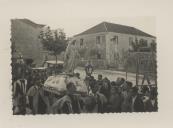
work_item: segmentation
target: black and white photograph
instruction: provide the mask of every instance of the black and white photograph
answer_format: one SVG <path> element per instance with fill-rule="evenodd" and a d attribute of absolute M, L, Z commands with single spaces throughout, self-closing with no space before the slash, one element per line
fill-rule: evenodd
<path fill-rule="evenodd" d="M 173 37 L 172 39 L 173 17 L 171 13 L 173 10 L 173 1 L 169 0 L 69 0 L 0 0 L 0 60 L 0 128 L 55 128 L 59 127 L 68 128 L 96 128 L 115 127 L 122 128 L 126 127 L 131 128 L 160 128 L 172 126 L 173 104 L 172 87 L 172 68 L 173 62 L 172 58 L 173 52 L 172 48 Z"/>
<path fill-rule="evenodd" d="M 21 19 L 17 18 L 15 19 L 11 19 L 11 34 L 12 74 L 12 87 L 13 115 L 41 114 L 69 114 L 92 113 L 111 113 L 134 112 L 158 112 L 157 85 L 157 50 L 157 37 L 148 33 L 133 26 L 128 26 L 107 21 L 103 21 L 80 32 L 69 37 L 66 33 L 63 25 L 59 28 L 52 29 L 48 24 L 41 23 L 41 24 L 26 18 Z M 72 28 L 76 27 L 80 29 L 80 25 L 76 26 L 72 25 Z M 140 23 L 146 25 L 148 23 Z M 65 29 L 71 29 L 71 25 L 70 27 Z"/>

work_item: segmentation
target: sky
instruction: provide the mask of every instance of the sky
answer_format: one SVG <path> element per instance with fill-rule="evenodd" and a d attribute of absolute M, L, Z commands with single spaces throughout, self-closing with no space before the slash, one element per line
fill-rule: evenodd
<path fill-rule="evenodd" d="M 62 28 L 68 37 L 71 37 L 84 31 L 104 21 L 119 24 L 135 27 L 141 30 L 154 36 L 156 36 L 156 17 L 150 14 L 148 15 L 136 15 L 136 11 L 133 11 L 129 14 L 125 13 L 131 11 L 133 7 L 123 0 L 109 1 L 111 0 L 89 0 L 85 1 L 81 0 L 41 0 L 43 1 L 37 0 L 36 1 L 32 0 L 28 1 L 24 0 L 7 0 L 1 3 L 5 6 L 3 7 L 9 8 L 13 11 L 12 12 L 8 12 L 7 11 L 9 20 L 12 19 L 16 18 L 20 19 L 21 18 L 25 18 L 29 19 L 34 22 L 40 24 L 44 24 L 50 26 L 52 30 L 53 29 Z M 131 4 L 135 5 L 138 1 L 132 0 Z M 151 1 L 147 8 L 151 8 L 153 3 Z M 117 3 L 119 3 L 119 6 L 116 6 Z"/>

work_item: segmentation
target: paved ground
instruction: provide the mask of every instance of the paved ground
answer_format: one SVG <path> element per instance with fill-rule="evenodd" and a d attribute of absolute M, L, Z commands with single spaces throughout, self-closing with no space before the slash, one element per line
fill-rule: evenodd
<path fill-rule="evenodd" d="M 106 77 L 112 81 L 117 81 L 115 80 L 119 77 L 122 77 L 126 79 L 126 73 L 121 71 L 105 70 L 99 69 L 101 70 L 96 70 L 93 72 L 93 76 L 97 79 L 98 74 L 102 74 L 104 78 L 105 77 Z M 136 83 L 136 74 L 132 73 L 127 73 L 127 80 L 131 81 L 133 84 L 134 86 Z M 83 78 L 85 78 L 85 73 L 84 68 L 79 67 L 74 71 L 80 73 L 81 78 L 85 79 Z M 143 76 L 141 75 L 139 75 L 139 84 L 143 83 L 142 82 L 142 80 Z M 151 84 L 154 84 L 154 82 L 155 81 L 151 80 Z M 145 84 L 147 84 L 146 80 L 144 83 Z"/>

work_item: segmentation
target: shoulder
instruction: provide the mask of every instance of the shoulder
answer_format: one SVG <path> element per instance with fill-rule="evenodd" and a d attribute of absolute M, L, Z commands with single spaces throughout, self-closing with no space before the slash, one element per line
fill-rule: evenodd
<path fill-rule="evenodd" d="M 142 104 L 143 104 L 143 101 L 141 96 L 137 95 L 135 102 Z"/>
<path fill-rule="evenodd" d="M 60 99 L 64 102 L 71 102 L 71 100 L 69 96 L 67 95 L 66 95 Z"/>
<path fill-rule="evenodd" d="M 52 107 L 56 107 L 60 109 L 61 108 L 63 108 L 61 107 L 65 104 L 63 103 L 70 103 L 71 101 L 69 96 L 66 95 L 56 101 L 52 106 Z"/>

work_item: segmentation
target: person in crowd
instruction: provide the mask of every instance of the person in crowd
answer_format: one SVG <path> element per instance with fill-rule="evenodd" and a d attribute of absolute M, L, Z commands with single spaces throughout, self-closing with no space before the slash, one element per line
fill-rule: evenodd
<path fill-rule="evenodd" d="M 24 95 L 23 92 L 23 91 L 19 82 L 15 82 L 17 83 L 14 83 L 14 87 L 13 98 L 13 114 L 16 115 L 20 114 L 24 115 L 25 113 L 26 100 Z"/>
<path fill-rule="evenodd" d="M 77 96 L 76 93 L 76 88 L 74 84 L 75 83 L 71 83 L 71 82 L 66 85 L 67 91 L 66 95 L 59 99 L 53 104 L 51 108 L 53 113 L 64 113 L 68 114 L 73 113 L 80 113 L 81 111 L 81 107 L 79 99 L 80 99 L 78 94 Z"/>
<path fill-rule="evenodd" d="M 92 91 L 94 88 L 95 85 L 96 87 L 97 82 L 95 78 L 92 76 L 91 76 L 89 80 L 89 85 Z"/>
<path fill-rule="evenodd" d="M 45 98 L 43 92 L 42 87 L 41 80 L 37 79 L 39 80 L 37 80 L 34 82 L 34 86 L 33 86 L 28 90 L 27 95 L 28 99 L 29 103 L 28 101 L 29 106 L 33 113 L 34 114 L 44 114 L 46 113 L 49 106 L 48 99 Z"/>
<path fill-rule="evenodd" d="M 28 72 L 27 76 L 26 80 L 27 78 L 27 90 L 33 85 L 33 81 L 32 72 L 30 72 L 32 71 Z"/>
<path fill-rule="evenodd" d="M 115 81 L 111 81 L 111 87 L 116 87 L 119 94 L 121 95 L 121 90 L 122 90 L 119 84 Z"/>
<path fill-rule="evenodd" d="M 107 112 L 121 112 L 121 99 L 120 95 L 118 91 L 118 87 L 114 86 L 111 86 L 110 96 L 108 100 L 107 108 Z"/>
<path fill-rule="evenodd" d="M 142 86 L 142 88 L 141 92 L 142 92 L 144 96 L 149 96 L 150 94 L 150 88 L 149 87 L 145 85 L 146 86 Z"/>
<path fill-rule="evenodd" d="M 98 74 L 98 76 L 97 85 L 102 86 L 103 84 L 103 79 L 101 74 Z"/>
<path fill-rule="evenodd" d="M 43 73 L 43 74 L 44 79 L 43 77 L 44 81 L 46 81 L 48 77 L 48 71 L 46 69 Z"/>
<path fill-rule="evenodd" d="M 129 90 L 130 90 L 130 85 L 129 87 L 128 83 L 124 82 L 123 83 L 121 86 L 122 90 L 121 88 L 121 111 L 124 112 L 131 112 L 131 94 Z"/>
<path fill-rule="evenodd" d="M 150 90 L 148 86 L 144 85 L 140 86 L 142 87 L 138 87 L 138 91 L 139 89 L 138 94 L 141 95 L 144 105 L 144 108 L 146 106 L 146 102 L 149 100 L 150 94 Z"/>
<path fill-rule="evenodd" d="M 111 86 L 116 87 L 118 87 L 118 85 L 115 81 L 111 81 L 110 85 L 111 83 Z"/>
<path fill-rule="evenodd" d="M 14 109 L 13 113 L 14 112 L 13 114 L 20 114 L 24 115 L 25 114 L 26 102 L 26 98 L 27 84 L 27 80 L 25 78 L 24 73 L 21 78 L 16 80 L 13 84 L 13 97 Z"/>
<path fill-rule="evenodd" d="M 126 83 L 129 89 L 133 87 L 133 86 L 132 82 L 128 81 L 126 81 Z"/>
<path fill-rule="evenodd" d="M 156 88 L 154 89 L 152 89 L 150 93 L 149 99 L 146 101 L 145 106 L 145 111 L 148 112 L 157 112 L 158 110 L 157 96 L 157 93 Z"/>
<path fill-rule="evenodd" d="M 142 86 L 144 83 L 146 79 L 149 86 L 150 83 L 151 84 L 149 77 L 149 73 L 148 72 L 144 72 L 142 82 Z"/>
<path fill-rule="evenodd" d="M 105 77 L 103 80 L 103 83 L 100 88 L 99 92 L 103 94 L 104 94 L 104 96 L 108 99 L 109 99 L 111 86 L 110 85 L 110 80 L 109 82 L 108 78 Z"/>
<path fill-rule="evenodd" d="M 87 96 L 82 98 L 84 104 L 83 108 L 83 112 L 86 113 L 94 113 L 98 112 L 97 100 L 95 96 L 91 95 Z"/>
<path fill-rule="evenodd" d="M 132 100 L 131 105 L 131 111 L 134 112 L 144 112 L 144 104 L 142 100 L 142 98 L 138 93 L 138 88 L 136 87 L 134 87 L 130 89 L 131 94 L 132 98 L 131 102 Z"/>
<path fill-rule="evenodd" d="M 86 85 L 88 90 L 88 94 L 92 93 L 92 90 L 90 86 L 91 81 L 91 77 L 87 76 L 86 76 L 84 80 L 84 81 Z"/>
<path fill-rule="evenodd" d="M 122 87 L 125 82 L 125 79 L 120 77 L 118 77 L 116 81 L 117 85 L 121 87 Z"/>
<path fill-rule="evenodd" d="M 92 63 L 91 65 L 91 60 L 88 60 L 87 65 L 86 63 L 85 68 L 86 76 L 91 76 L 94 70 Z"/>
<path fill-rule="evenodd" d="M 96 108 L 95 106 L 96 111 L 94 112 L 102 113 L 106 112 L 106 105 L 108 101 L 104 94 L 103 94 L 99 92 L 99 87 L 100 89 L 99 85 L 95 85 L 93 89 L 93 96 L 95 97 L 96 103 Z"/>
<path fill-rule="evenodd" d="M 30 87 L 27 93 L 28 103 L 30 108 L 33 112 L 33 114 L 37 114 L 38 108 L 38 103 L 37 105 L 38 99 L 38 93 L 40 86 L 39 87 L 39 82 L 36 80 L 37 81 L 33 81 L 33 86 Z"/>

